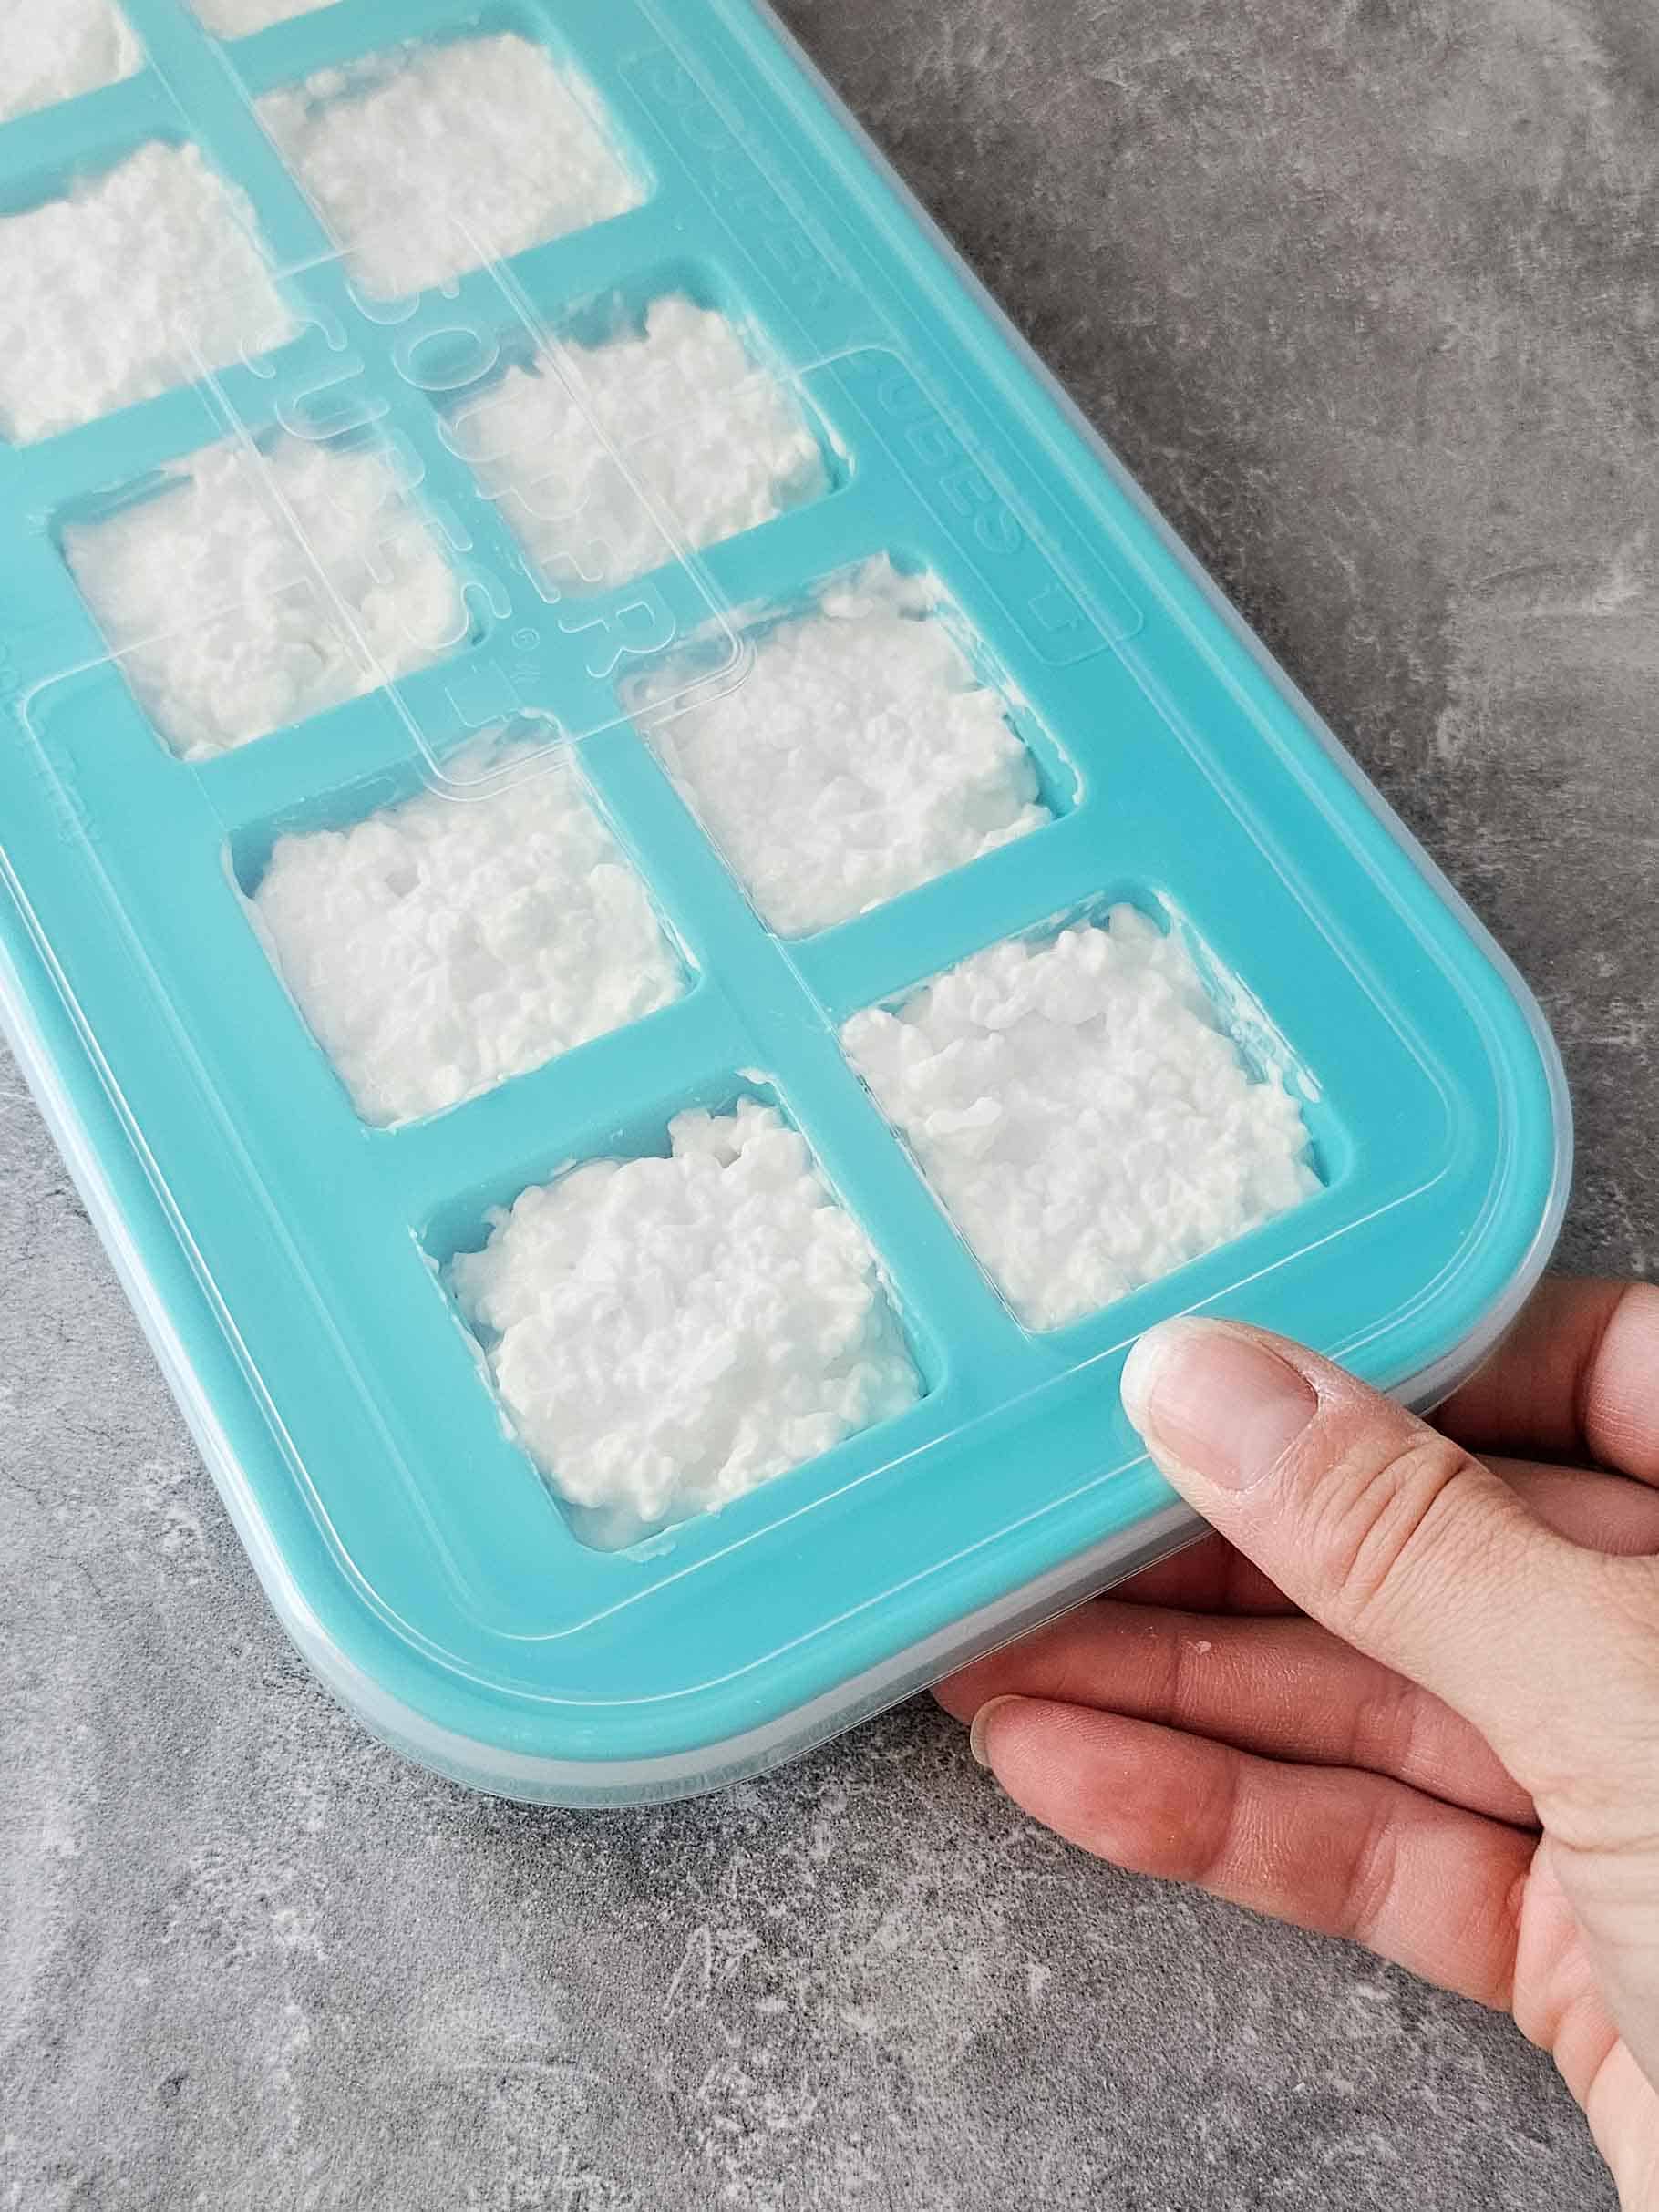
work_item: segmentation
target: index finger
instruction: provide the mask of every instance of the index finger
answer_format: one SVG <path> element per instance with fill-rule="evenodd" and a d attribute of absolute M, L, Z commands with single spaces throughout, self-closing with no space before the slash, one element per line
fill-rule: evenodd
<path fill-rule="evenodd" d="M 1471 1450 L 1546 1455 L 1590 1460 L 1649 1484 L 1659 1485 L 1659 1288 L 1644 1282 L 1546 1276 L 1510 1332 L 1482 1368 L 1434 1415 L 1434 1425 Z"/>

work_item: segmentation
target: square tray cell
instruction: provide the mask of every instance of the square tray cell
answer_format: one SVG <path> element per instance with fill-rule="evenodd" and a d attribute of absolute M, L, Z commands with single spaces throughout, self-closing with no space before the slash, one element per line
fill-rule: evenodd
<path fill-rule="evenodd" d="M 893 1010 L 864 1011 L 843 1026 L 843 1044 L 970 1247 L 1026 1327 L 1044 1331 L 1072 1322 L 1284 1212 L 1318 1190 L 1303 1116 L 1279 1069 L 1254 1075 L 1220 1022 L 1195 961 L 1180 937 L 1124 905 L 1101 924 L 1074 925 L 1045 942 L 1009 941 L 970 958 Z"/>
<path fill-rule="evenodd" d="M 0 15 L 5 42 L 4 63 L 0 70 L 0 123 L 133 75 L 142 62 L 142 49 L 113 0 L 15 0 Z"/>
<path fill-rule="evenodd" d="M 366 1121 L 387 1127 L 440 1112 L 672 1002 L 685 990 L 683 969 L 665 940 L 644 886 L 593 805 L 569 754 L 537 757 L 536 744 L 506 741 L 474 746 L 464 761 L 469 778 L 498 778 L 483 796 L 459 799 L 427 790 L 343 828 L 283 835 L 251 897 L 256 923 L 300 1011 Z"/>
<path fill-rule="evenodd" d="M 400 298 L 451 281 L 465 271 L 625 212 L 644 202 L 644 188 L 608 137 L 591 90 L 541 45 L 507 32 L 395 49 L 269 94 L 257 102 L 259 116 L 345 252 L 353 276 L 373 296 Z"/>
<path fill-rule="evenodd" d="M 766 619 L 749 633 L 753 657 L 737 682 L 717 676 L 682 707 L 690 666 L 683 657 L 627 693 L 631 710 L 768 926 L 784 936 L 802 936 L 850 920 L 1051 821 L 1034 757 L 1015 726 L 1008 701 L 977 675 L 933 579 L 902 575 L 883 558 L 826 587 L 808 612 Z"/>
<path fill-rule="evenodd" d="M 661 516 L 698 550 L 771 520 L 829 492 L 831 478 L 822 446 L 796 392 L 754 358 L 727 316 L 679 293 L 655 299 L 637 326 L 517 366 L 455 412 L 448 435 L 542 573 L 556 588 L 613 586 L 645 573 L 672 557 Z"/>
<path fill-rule="evenodd" d="M 285 342 L 296 329 L 255 243 L 252 216 L 245 198 L 210 170 L 196 146 L 149 141 L 102 174 L 79 176 L 57 196 L 0 219 L 0 436 L 18 444 L 68 427 Z"/>
<path fill-rule="evenodd" d="M 613 1549 L 737 1497 L 916 1403 L 924 1389 L 866 1236 L 830 1192 L 804 1140 L 774 1106 L 746 1096 L 730 1113 L 685 1112 L 669 1125 L 667 1156 L 592 1161 L 520 1195 L 510 1210 L 493 1215 L 487 1246 L 454 1259 L 449 1278 L 463 1316 L 479 1340 L 500 1396 L 528 1451 L 568 1507 L 582 1540 Z"/>
<path fill-rule="evenodd" d="M 140 703 L 170 746 L 186 759 L 206 759 L 372 690 L 438 657 L 467 635 L 464 593 L 435 536 L 408 500 L 389 455 L 370 446 L 318 443 L 283 433 L 254 448 L 230 442 L 206 450 L 169 475 L 160 490 L 97 519 L 64 525 L 64 555 Z"/>
<path fill-rule="evenodd" d="M 221 37 L 234 37 L 248 35 L 314 10 L 325 0 L 188 0 L 198 18 L 208 30 Z"/>

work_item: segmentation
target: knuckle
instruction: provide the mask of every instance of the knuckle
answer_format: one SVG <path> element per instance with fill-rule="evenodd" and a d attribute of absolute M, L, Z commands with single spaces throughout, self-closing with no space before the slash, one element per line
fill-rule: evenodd
<path fill-rule="evenodd" d="M 1185 1867 L 1178 1870 L 1176 1878 L 1213 1891 L 1225 1888 L 1242 1852 L 1245 1806 L 1240 1762 L 1229 1760 L 1217 1764 L 1202 1794 L 1188 1835 Z"/>
<path fill-rule="evenodd" d="M 1184 1725 L 1190 1713 L 1192 1695 L 1190 1662 L 1188 1654 L 1189 1640 L 1172 1622 L 1165 1636 L 1160 1669 L 1161 1680 L 1162 1711 L 1170 1724 Z"/>
<path fill-rule="evenodd" d="M 1422 1756 L 1421 1735 L 1424 1702 L 1416 1685 L 1406 1676 L 1379 1670 L 1379 1680 L 1355 1707 L 1348 1746 L 1348 1763 L 1353 1766 L 1408 1775 L 1417 1771 Z"/>
<path fill-rule="evenodd" d="M 1357 1831 L 1344 1893 L 1345 1900 L 1339 1934 L 1365 1942 L 1385 1921 L 1399 1875 L 1399 1836 L 1381 1802 Z"/>
<path fill-rule="evenodd" d="M 1399 1450 L 1379 1452 L 1359 1445 L 1314 1487 L 1311 1503 L 1314 1555 L 1323 1579 L 1341 1609 L 1343 1631 L 1355 1637 L 1380 1614 L 1396 1607 L 1411 1587 L 1434 1572 L 1461 1518 L 1457 1499 L 1458 1479 L 1470 1465 L 1462 1448 L 1433 1432 L 1422 1431 Z"/>
<path fill-rule="evenodd" d="M 1619 1558 L 1580 1549 L 1568 1552 L 1561 1561 L 1571 1631 L 1540 1651 L 1535 1688 L 1545 1723 L 1534 1730 L 1530 1754 L 1538 1769 L 1531 1784 L 1544 1823 L 1560 1849 L 1582 1849 L 1602 1859 L 1633 1858 L 1659 1864 L 1659 1834 L 1654 1808 L 1659 1801 L 1659 1560 Z"/>

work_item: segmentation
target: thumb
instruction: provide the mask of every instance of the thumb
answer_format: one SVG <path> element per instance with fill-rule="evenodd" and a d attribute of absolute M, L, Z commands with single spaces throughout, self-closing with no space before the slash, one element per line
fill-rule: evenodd
<path fill-rule="evenodd" d="M 1618 1747 L 1602 1739 L 1622 1714 L 1650 1730 L 1654 1708 L 1653 1638 L 1659 1630 L 1659 1587 L 1654 1561 L 1609 1559 L 1574 1545 L 1539 1521 L 1496 1474 L 1410 1414 L 1305 1349 L 1237 1323 L 1181 1319 L 1149 1332 L 1132 1351 L 1121 1384 L 1125 1406 L 1163 1474 L 1221 1535 L 1265 1571 L 1289 1598 L 1342 1638 L 1436 1694 L 1483 1733 L 1511 1774 L 1540 1802 L 1567 1806 Z"/>

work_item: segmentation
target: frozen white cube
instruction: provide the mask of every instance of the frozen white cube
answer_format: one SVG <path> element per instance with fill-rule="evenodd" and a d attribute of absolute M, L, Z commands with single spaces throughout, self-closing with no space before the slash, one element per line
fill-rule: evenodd
<path fill-rule="evenodd" d="M 670 1126 L 670 1157 L 592 1162 L 524 1194 L 495 1219 L 486 1249 L 456 1259 L 451 1278 L 462 1312 L 480 1337 L 501 1398 L 521 1439 L 592 1543 L 613 1548 L 732 1500 L 916 1403 L 922 1387 L 868 1239 L 829 1190 L 803 1139 L 773 1107 L 747 1097 L 731 1114 L 686 1113 Z"/>
<path fill-rule="evenodd" d="M 455 411 L 448 434 L 545 580 L 557 590 L 593 588 L 626 581 L 673 558 L 677 546 L 698 550 L 763 524 L 829 490 L 823 451 L 793 388 L 755 360 L 726 315 L 676 293 L 653 303 L 641 329 L 510 367 L 498 382 Z"/>
<path fill-rule="evenodd" d="M 125 17 L 113 0 L 13 0 L 0 10 L 0 123 L 131 76 L 142 63 L 142 51 Z"/>
<path fill-rule="evenodd" d="M 747 667 L 697 683 L 695 662 L 671 660 L 629 694 L 629 705 L 765 921 L 782 935 L 801 935 L 848 921 L 1049 822 L 1032 755 L 1012 723 L 1007 702 L 976 674 L 941 612 L 936 590 L 928 579 L 901 576 L 883 560 L 824 594 L 810 611 L 757 629 Z"/>
<path fill-rule="evenodd" d="M 247 35 L 310 12 L 324 4 L 324 0 L 189 0 L 196 15 L 208 30 L 223 38 Z"/>
<path fill-rule="evenodd" d="M 399 48 L 270 93 L 258 101 L 259 116 L 345 252 L 354 278 L 372 295 L 400 298 L 444 283 L 472 268 L 618 215 L 642 203 L 644 189 L 610 140 L 591 91 L 540 44 L 509 32 Z"/>
<path fill-rule="evenodd" d="M 366 693 L 441 655 L 467 634 L 462 589 L 435 535 L 406 494 L 390 460 L 377 448 L 320 444 L 284 433 L 261 450 L 231 443 L 209 449 L 177 469 L 160 491 L 99 520 L 72 525 L 64 531 L 65 556 L 139 701 L 170 746 L 189 759 L 207 758 Z"/>
<path fill-rule="evenodd" d="M 294 334 L 294 324 L 260 253 L 246 199 L 207 167 L 198 148 L 149 142 L 102 174 L 79 178 L 63 193 L 0 221 L 0 436 L 18 444 L 62 430 L 278 345 Z"/>
<path fill-rule="evenodd" d="M 257 925 L 300 1011 L 366 1122 L 389 1127 L 440 1112 L 670 1003 L 684 992 L 684 978 L 637 873 L 616 843 L 567 752 L 539 757 L 531 745 L 483 742 L 462 764 L 479 796 L 425 791 L 344 829 L 294 833 L 280 839 L 251 902 Z"/>
<path fill-rule="evenodd" d="M 842 1043 L 964 1239 L 1022 1322 L 1042 1331 L 1074 1322 L 1293 1208 L 1318 1190 L 1304 1116 L 1281 1072 L 1255 1075 L 1222 1028 L 1186 944 L 1127 906 L 1103 925 L 1077 925 L 1046 942 L 1004 941 L 942 975 L 895 1010 L 863 1011 L 843 1027 Z"/>

